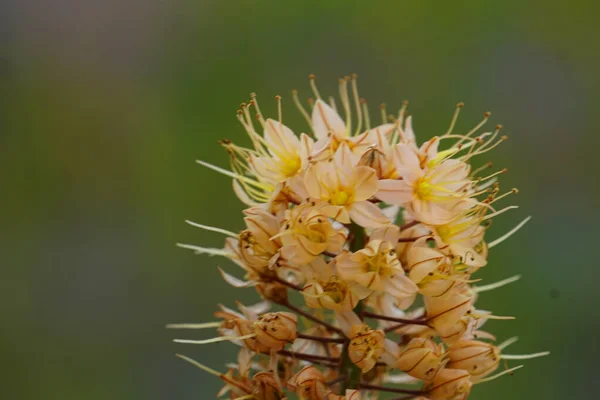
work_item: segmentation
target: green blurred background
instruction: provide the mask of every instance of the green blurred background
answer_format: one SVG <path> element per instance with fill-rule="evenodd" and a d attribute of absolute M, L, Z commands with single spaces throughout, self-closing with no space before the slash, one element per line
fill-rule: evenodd
<path fill-rule="evenodd" d="M 235 355 L 235 347 L 224 343 L 205 347 L 174 345 L 170 340 L 185 333 L 164 330 L 165 323 L 210 320 L 215 304 L 254 299 L 252 290 L 233 290 L 220 280 L 215 266 L 233 267 L 227 260 L 199 256 L 175 247 L 176 241 L 220 247 L 222 238 L 185 225 L 184 218 L 237 231 L 242 227 L 241 206 L 231 191 L 230 180 L 193 163 L 198 158 L 226 167 L 228 162 L 216 139 L 247 140 L 235 117 L 237 106 L 256 90 L 266 112 L 275 112 L 274 95 L 283 95 L 285 121 L 300 131 L 306 128 L 291 103 L 290 89 L 309 95 L 307 74 L 317 74 L 321 92 L 334 93 L 337 76 L 357 72 L 362 96 L 368 98 L 374 115 L 379 101 L 394 109 L 409 98 L 416 131 L 422 141 L 445 130 L 457 101 L 466 102 L 458 128 L 464 130 L 476 123 L 487 109 L 493 111 L 491 125 L 503 123 L 511 139 L 492 154 L 496 165 L 510 168 L 504 187 L 518 187 L 520 208 L 497 220 L 488 237 L 495 238 L 531 213 L 535 218 L 511 240 L 492 250 L 490 265 L 478 275 L 489 282 L 523 272 L 523 281 L 483 296 L 478 305 L 502 315 L 517 315 L 517 321 L 489 323 L 487 327 L 503 339 L 519 334 L 521 341 L 510 349 L 514 353 L 552 350 L 552 357 L 531 361 L 517 374 L 474 389 L 473 399 L 535 399 L 596 398 L 600 326 L 597 258 L 598 198 L 597 117 L 599 101 L 598 7 L 591 1 L 475 1 L 453 2 L 411 1 L 322 1 L 318 2 L 107 0 L 7 0 L 0 7 L 0 80 L 2 91 L 0 151 L 2 261 L 0 350 L 2 355 L 0 398 L 5 399 L 212 399 L 220 382 L 174 357 L 180 351 L 218 369 Z"/>

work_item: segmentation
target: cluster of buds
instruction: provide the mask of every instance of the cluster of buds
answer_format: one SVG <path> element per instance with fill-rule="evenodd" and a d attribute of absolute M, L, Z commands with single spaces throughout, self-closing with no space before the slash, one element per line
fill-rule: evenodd
<path fill-rule="evenodd" d="M 230 155 L 231 170 L 198 161 L 203 165 L 233 179 L 233 191 L 245 205 L 245 229 L 237 233 L 188 221 L 191 225 L 227 236 L 223 249 L 180 244 L 196 253 L 224 256 L 242 268 L 243 278 L 218 269 L 224 281 L 238 288 L 255 288 L 262 301 L 249 307 L 238 302 L 238 311 L 223 306 L 214 314 L 218 321 L 195 324 L 170 324 L 169 328 L 192 329 L 216 328 L 218 336 L 207 339 L 176 339 L 180 343 L 205 344 L 228 340 L 240 347 L 238 360 L 224 374 L 186 357 L 182 358 L 222 379 L 226 385 L 218 394 L 233 399 L 277 400 L 292 394 L 307 400 L 341 400 L 376 399 L 384 393 L 400 393 L 403 399 L 458 400 L 468 398 L 473 386 L 511 373 L 522 366 L 509 367 L 506 360 L 522 360 L 548 354 L 507 355 L 504 350 L 515 338 L 497 344 L 495 336 L 480 329 L 488 319 L 509 319 L 475 307 L 478 294 L 519 280 L 518 276 L 484 286 L 473 275 L 487 264 L 489 251 L 515 233 L 529 218 L 495 240 L 484 238 L 492 219 L 516 207 L 511 205 L 499 207 L 500 202 L 518 190 L 500 191 L 499 177 L 506 169 L 489 172 L 490 162 L 473 169 L 471 161 L 505 141 L 500 124 L 491 131 L 482 131 L 491 114 L 463 134 L 454 131 L 463 103 L 458 104 L 448 130 L 418 145 L 406 101 L 396 115 L 389 115 L 381 105 L 382 123 L 373 127 L 366 103 L 358 94 L 356 75 L 338 80 L 341 105 L 322 99 L 312 75 L 310 81 L 315 98 L 309 99 L 307 110 L 293 90 L 293 100 L 311 131 L 297 135 L 282 122 L 282 98 L 276 95 L 278 118 L 264 119 L 255 96 L 241 106 L 237 117 L 250 138 L 250 147 L 241 147 L 226 139 L 220 142 Z"/>

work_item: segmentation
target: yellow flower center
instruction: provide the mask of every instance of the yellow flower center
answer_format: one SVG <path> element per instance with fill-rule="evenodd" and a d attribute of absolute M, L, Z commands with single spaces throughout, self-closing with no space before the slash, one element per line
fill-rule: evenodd
<path fill-rule="evenodd" d="M 330 281 L 326 283 L 323 287 L 325 294 L 331 298 L 336 304 L 342 302 L 345 297 L 346 292 L 346 288 L 344 283 L 339 281 L 335 276 L 331 278 L 330 277 Z"/>
<path fill-rule="evenodd" d="M 298 172 L 301 167 L 301 159 L 297 156 L 292 156 L 294 157 L 287 158 L 281 161 L 280 170 L 283 175 L 287 177 L 292 177 Z"/>
<path fill-rule="evenodd" d="M 431 200 L 433 197 L 433 191 L 434 187 L 424 178 L 419 178 L 416 183 L 414 190 L 415 196 L 422 200 Z"/>
<path fill-rule="evenodd" d="M 334 205 L 340 206 L 344 206 L 348 204 L 351 200 L 352 197 L 350 193 L 347 192 L 342 190 L 343 191 L 338 191 L 334 193 L 334 194 L 331 198 L 331 203 Z"/>

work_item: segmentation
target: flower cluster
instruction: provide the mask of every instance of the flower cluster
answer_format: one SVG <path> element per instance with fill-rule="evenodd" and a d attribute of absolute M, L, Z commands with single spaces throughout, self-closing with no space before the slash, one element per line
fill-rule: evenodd
<path fill-rule="evenodd" d="M 514 339 L 497 344 L 495 336 L 480 329 L 488 319 L 509 319 L 475 307 L 479 294 L 518 280 L 518 276 L 482 287 L 473 275 L 487 264 L 489 251 L 521 228 L 528 218 L 496 240 L 488 241 L 485 236 L 492 219 L 516 206 L 498 204 L 517 190 L 501 191 L 498 178 L 506 169 L 489 172 L 491 162 L 474 169 L 471 161 L 507 140 L 498 124 L 493 131 L 480 132 L 491 114 L 465 133 L 455 133 L 455 125 L 463 103 L 458 104 L 448 130 L 419 145 L 405 103 L 396 115 L 389 115 L 381 105 L 382 123 L 373 127 L 365 100 L 359 97 L 355 75 L 338 80 L 341 105 L 322 99 L 312 75 L 310 79 L 314 97 L 305 109 L 294 90 L 293 99 L 311 132 L 298 135 L 282 122 L 281 96 L 277 96 L 278 118 L 264 118 L 255 95 L 238 110 L 238 118 L 252 144 L 245 148 L 226 140 L 220 142 L 230 155 L 231 170 L 198 162 L 233 179 L 233 191 L 248 208 L 244 212 L 245 229 L 237 233 L 188 221 L 191 225 L 228 236 L 222 249 L 180 245 L 197 253 L 228 257 L 243 270 L 243 279 L 218 269 L 224 280 L 237 288 L 255 288 L 263 301 L 249 307 L 238 302 L 236 311 L 221 305 L 215 315 L 218 321 L 196 324 L 172 324 L 167 327 L 186 329 L 216 328 L 219 336 L 202 340 L 179 339 L 175 342 L 202 344 L 229 340 L 240 347 L 238 360 L 223 374 L 184 356 L 180 357 L 221 378 L 226 385 L 218 394 L 232 399 L 285 400 L 291 392 L 306 400 L 377 399 L 383 393 L 404 393 L 403 399 L 458 400 L 468 398 L 473 386 L 512 372 L 522 366 L 509 368 L 504 360 L 531 358 L 548 354 L 508 355 L 503 351 Z"/>

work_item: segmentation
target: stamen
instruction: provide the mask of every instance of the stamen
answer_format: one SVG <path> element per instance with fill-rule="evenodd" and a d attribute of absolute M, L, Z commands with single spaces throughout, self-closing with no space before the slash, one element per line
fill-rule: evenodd
<path fill-rule="evenodd" d="M 309 76 L 310 84 L 314 94 L 317 99 L 321 99 L 319 92 L 316 86 L 316 81 L 315 83 L 316 78 L 315 74 L 310 74 Z"/>
<path fill-rule="evenodd" d="M 473 129 L 466 134 L 465 134 L 463 139 L 459 140 L 459 142 L 457 142 L 457 145 L 462 142 L 468 138 L 473 134 L 478 131 L 481 127 L 485 125 L 489 119 L 490 115 L 491 117 L 491 112 L 484 112 L 484 117 L 481 122 L 476 125 Z"/>
<path fill-rule="evenodd" d="M 205 323 L 185 323 L 167 324 L 166 327 L 168 329 L 197 329 L 216 328 L 220 327 L 222 323 L 220 322 L 209 322 Z"/>
<path fill-rule="evenodd" d="M 179 339 L 175 339 L 172 341 L 176 343 L 191 344 L 207 344 L 219 342 L 224 341 L 243 340 L 255 337 L 257 333 L 251 333 L 251 334 L 240 336 L 222 336 L 204 340 L 193 340 Z"/>
<path fill-rule="evenodd" d="M 474 312 L 470 314 L 475 318 L 483 319 L 498 320 L 515 320 L 516 318 L 517 317 L 509 316 L 498 316 L 490 314 L 485 314 L 477 312 Z"/>
<path fill-rule="evenodd" d="M 345 114 L 346 128 L 346 132 L 349 137 L 351 134 L 351 114 L 350 103 L 347 86 L 348 81 L 350 78 L 346 76 L 346 77 L 338 79 L 339 87 L 339 92 L 341 100 L 344 110 Z"/>
<path fill-rule="evenodd" d="M 176 354 L 177 357 L 182 359 L 201 369 L 206 372 L 216 376 L 218 377 L 222 377 L 224 375 L 219 372 L 200 363 L 188 357 L 184 356 L 180 354 Z"/>
<path fill-rule="evenodd" d="M 215 227 L 204 225 L 187 220 L 185 222 L 192 226 L 200 228 L 205 230 L 219 233 L 236 238 L 238 237 L 238 234 L 236 234 L 230 231 L 223 229 Z"/>
<path fill-rule="evenodd" d="M 282 104 L 281 97 L 280 95 L 276 95 L 275 98 L 277 102 L 278 106 L 278 120 L 281 126 L 282 122 Z"/>
<path fill-rule="evenodd" d="M 492 204 L 503 199 L 508 196 L 519 193 L 518 189 L 514 188 L 509 191 L 497 197 L 495 197 L 493 198 L 491 203 L 489 204 Z"/>
<path fill-rule="evenodd" d="M 479 384 L 492 381 L 502 376 L 507 374 L 511 374 L 515 371 L 523 367 L 523 365 L 521 365 L 504 371 L 497 374 L 480 380 L 474 383 L 475 384 Z"/>
<path fill-rule="evenodd" d="M 505 341 L 497 346 L 498 349 L 503 350 L 509 346 L 517 342 L 519 338 L 515 336 L 515 337 L 510 338 Z"/>
<path fill-rule="evenodd" d="M 381 103 L 379 107 L 380 109 L 382 121 L 382 125 L 383 124 L 387 123 L 387 114 L 386 107 L 385 103 Z"/>
<path fill-rule="evenodd" d="M 264 127 L 265 120 L 264 119 L 261 112 L 258 104 L 257 99 L 256 92 L 255 94 L 254 92 L 250 94 L 252 100 L 250 101 L 251 105 L 254 105 L 255 108 L 257 113 L 256 116 L 262 126 Z"/>
<path fill-rule="evenodd" d="M 302 105 L 298 96 L 298 94 L 297 90 L 292 90 L 292 94 L 293 100 L 297 108 L 308 124 L 312 132 L 312 121 L 310 117 L 310 116 L 306 110 Z"/>
<path fill-rule="evenodd" d="M 475 156 L 478 155 L 483 154 L 492 150 L 505 141 L 508 140 L 508 136 L 504 135 L 506 136 L 503 136 L 492 145 L 486 148 L 485 149 L 487 142 L 481 148 L 474 152 L 471 156 Z M 483 149 L 485 150 L 480 150 Z"/>
<path fill-rule="evenodd" d="M 444 136 L 446 135 L 450 135 L 452 132 L 454 128 L 460 112 L 463 107 L 464 107 L 464 103 L 463 102 L 459 102 L 456 106 L 456 110 L 455 111 L 449 127 L 447 131 Z"/>
<path fill-rule="evenodd" d="M 474 288 L 477 293 L 480 293 L 493 290 L 499 288 L 500 288 L 509 284 L 517 281 L 521 279 L 521 275 L 515 275 L 515 276 L 493 283 L 486 285 L 481 286 L 477 286 Z"/>
<path fill-rule="evenodd" d="M 404 124 L 404 119 L 406 115 L 406 110 L 409 104 L 409 100 L 405 100 L 402 102 L 402 106 L 399 111 L 398 114 L 399 125 L 402 126 L 403 122 Z"/>
<path fill-rule="evenodd" d="M 351 78 L 351 82 L 354 101 L 356 109 L 357 117 L 357 127 L 354 135 L 360 134 L 362 127 L 362 115 L 361 108 L 358 91 L 357 84 L 357 75 L 352 73 Z"/>
<path fill-rule="evenodd" d="M 223 256 L 229 258 L 234 257 L 235 254 L 222 249 L 212 248 L 206 248 L 187 244 L 177 243 L 176 246 L 182 248 L 193 250 L 197 254 L 207 254 L 210 256 Z"/>
<path fill-rule="evenodd" d="M 482 182 L 486 180 L 490 179 L 494 177 L 505 173 L 509 171 L 508 170 L 507 168 L 503 168 L 505 169 L 500 170 L 485 177 L 481 178 L 477 178 L 477 182 Z"/>
<path fill-rule="evenodd" d="M 499 238 L 493 241 L 488 244 L 488 248 L 492 248 L 507 239 L 515 233 L 527 223 L 532 217 L 530 216 L 526 218 L 515 227 L 505 234 Z"/>
<path fill-rule="evenodd" d="M 367 130 L 370 130 L 371 128 L 369 111 L 368 110 L 367 103 L 366 99 L 362 98 L 360 100 L 362 105 L 362 109 L 365 119 L 365 125 Z"/>
<path fill-rule="evenodd" d="M 507 360 L 525 360 L 532 359 L 540 357 L 542 357 L 550 355 L 550 354 L 549 350 L 545 352 L 535 353 L 523 355 L 509 355 L 503 354 L 502 353 L 501 358 Z"/>
<path fill-rule="evenodd" d="M 259 182 L 238 174 L 232 172 L 216 166 L 205 162 L 201 160 L 196 160 L 197 163 L 222 174 L 230 177 L 247 183 L 256 187 L 260 189 L 267 190 L 270 188 L 268 186 Z"/>
<path fill-rule="evenodd" d="M 479 167 L 472 171 L 471 176 L 475 176 L 479 173 L 486 169 L 491 168 L 493 165 L 494 164 L 490 161 L 488 162 L 482 166 Z"/>
<path fill-rule="evenodd" d="M 329 101 L 330 105 L 334 111 L 338 112 L 337 107 L 335 100 L 336 99 L 332 96 L 329 96 Z"/>
<path fill-rule="evenodd" d="M 484 221 L 494 217 L 512 209 L 516 209 L 520 207 L 517 206 L 509 206 L 502 209 L 500 210 L 488 215 L 481 219 Z"/>

